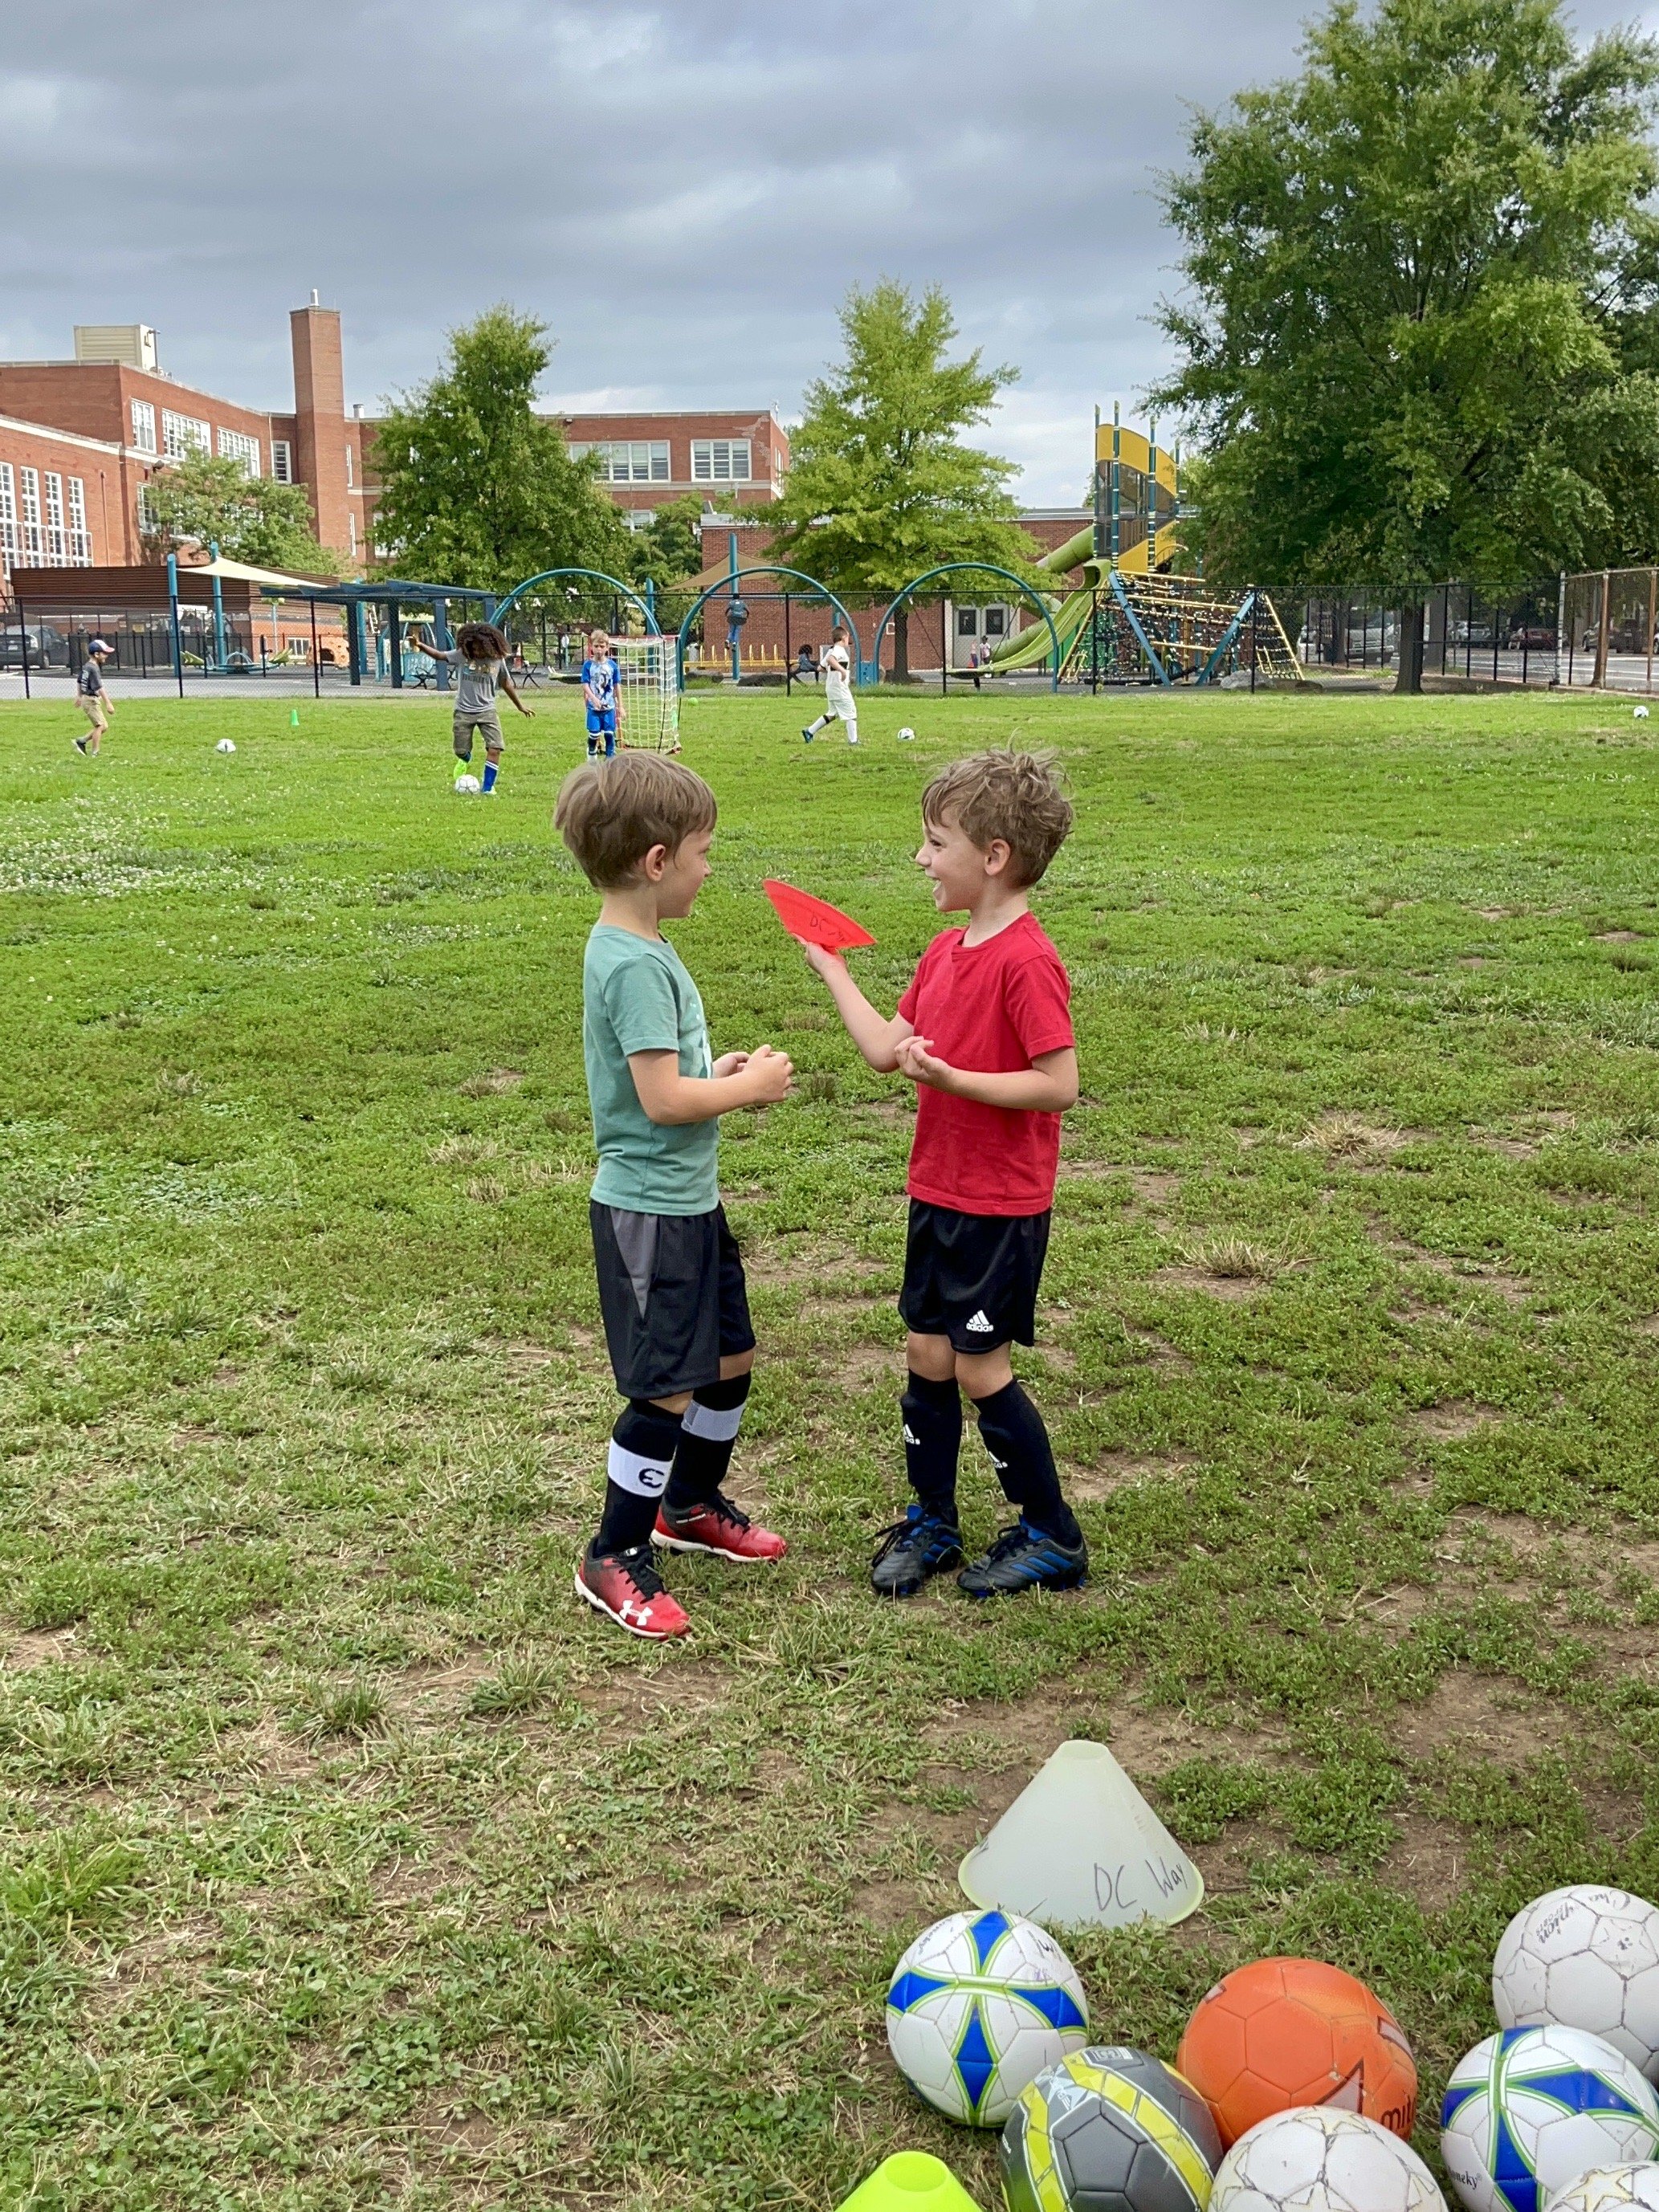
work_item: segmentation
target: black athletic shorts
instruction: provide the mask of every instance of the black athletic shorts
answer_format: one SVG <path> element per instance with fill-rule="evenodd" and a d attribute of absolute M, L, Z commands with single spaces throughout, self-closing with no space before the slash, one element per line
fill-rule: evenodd
<path fill-rule="evenodd" d="M 627 1398 L 659 1399 L 699 1388 L 719 1379 L 720 1358 L 751 1351 L 755 1344 L 740 1255 L 721 1207 L 696 1216 L 661 1215 L 620 1209 L 589 1202 L 599 1298 L 607 1344 L 618 1391 Z"/>
<path fill-rule="evenodd" d="M 898 1309 L 908 1329 L 921 1334 L 945 1335 L 957 1352 L 983 1352 L 1014 1340 L 1027 1346 L 1034 1342 L 1036 1301 L 1048 1245 L 1051 1213 L 1017 1217 L 977 1216 L 914 1199 L 910 1201 L 905 1265 Z"/>

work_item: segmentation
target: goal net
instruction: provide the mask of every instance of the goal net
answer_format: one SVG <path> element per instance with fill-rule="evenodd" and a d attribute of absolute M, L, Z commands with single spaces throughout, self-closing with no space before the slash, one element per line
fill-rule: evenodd
<path fill-rule="evenodd" d="M 615 638 L 611 649 L 617 665 L 620 706 L 618 743 L 634 749 L 674 752 L 679 750 L 678 722 L 679 700 L 675 637 L 665 635 Z"/>

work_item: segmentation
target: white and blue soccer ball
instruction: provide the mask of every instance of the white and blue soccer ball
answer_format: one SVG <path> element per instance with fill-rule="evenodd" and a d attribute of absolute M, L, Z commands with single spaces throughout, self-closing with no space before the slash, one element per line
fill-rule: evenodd
<path fill-rule="evenodd" d="M 1659 2212 L 1659 2163 L 1641 2163 L 1595 2169 L 1581 2177 L 1550 2200 L 1547 2212 Z"/>
<path fill-rule="evenodd" d="M 1549 2025 L 1504 2029 L 1475 2046 L 1452 2071 L 1442 2106 L 1441 2153 L 1455 2194 L 1469 2212 L 1540 2212 L 1549 2198 L 1593 2168 L 1653 2160 L 1659 2155 L 1659 2098 L 1633 2062 L 1601 2039 L 1577 2027 Z"/>
<path fill-rule="evenodd" d="M 465 795 L 476 795 L 481 791 L 481 782 L 477 777 L 470 774 L 464 774 L 455 778 L 453 787 L 457 793 Z"/>
<path fill-rule="evenodd" d="M 1209 2212 L 1445 2212 L 1444 2200 L 1430 2172 L 1407 2142 L 1369 2118 L 1347 2109 L 1324 2106 L 1292 2108 L 1269 2115 L 1238 2138 L 1220 2164 L 1208 2202 Z"/>
<path fill-rule="evenodd" d="M 1645 705 L 1638 705 L 1632 709 L 1633 720 L 1645 720 L 1650 718 L 1650 710 Z"/>
<path fill-rule="evenodd" d="M 1554 2023 L 1583 2029 L 1599 2036 L 1631 2058 L 1652 2081 L 1659 2075 L 1659 1908 L 1620 1888 L 1576 1885 L 1553 1891 L 1532 1901 L 1511 1919 L 1498 1947 L 1492 1973 L 1493 2002 L 1498 2023 L 1504 2027 Z"/>
<path fill-rule="evenodd" d="M 900 742 L 910 742 L 915 739 L 915 732 L 913 727 L 906 726 L 899 728 L 896 734 Z"/>
<path fill-rule="evenodd" d="M 224 738 L 216 742 L 216 750 L 222 754 L 234 754 L 237 749 L 234 741 L 228 738 Z"/>
<path fill-rule="evenodd" d="M 1084 2047 L 1087 2041 L 1087 2003 L 1079 1978 L 1063 1949 L 1048 1932 L 1031 1922 L 995 1911 L 954 1914 L 927 1929 L 905 1952 L 894 1971 L 887 1996 L 886 2022 L 890 2047 L 896 2063 L 916 2094 L 948 2118 L 962 2124 L 1000 2128 L 1023 2092 L 1041 2071 Z"/>

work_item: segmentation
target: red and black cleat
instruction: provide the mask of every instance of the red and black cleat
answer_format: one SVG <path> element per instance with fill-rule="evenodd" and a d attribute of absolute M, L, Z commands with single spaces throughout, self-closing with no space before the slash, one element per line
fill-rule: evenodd
<path fill-rule="evenodd" d="M 711 1554 L 733 1562 L 774 1561 L 782 1557 L 787 1548 L 785 1539 L 773 1532 L 753 1525 L 741 1510 L 718 1491 L 712 1498 L 685 1508 L 671 1509 L 665 1502 L 660 1506 L 652 1540 L 659 1545 L 681 1552 Z"/>
<path fill-rule="evenodd" d="M 690 1625 L 688 1616 L 664 1586 L 653 1566 L 648 1544 L 619 1553 L 595 1555 L 591 1548 L 583 1553 L 574 1573 L 576 1595 L 630 1633 L 648 1640 L 664 1640 L 686 1634 Z"/>

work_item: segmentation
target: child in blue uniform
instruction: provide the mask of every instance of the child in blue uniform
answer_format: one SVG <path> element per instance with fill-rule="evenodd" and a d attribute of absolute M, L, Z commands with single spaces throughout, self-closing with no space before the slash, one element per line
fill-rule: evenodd
<path fill-rule="evenodd" d="M 590 759 L 599 757 L 601 738 L 605 758 L 615 757 L 622 712 L 617 664 L 611 651 L 609 635 L 601 629 L 589 634 L 587 658 L 582 663 L 581 679 L 586 710 L 587 753 Z"/>

